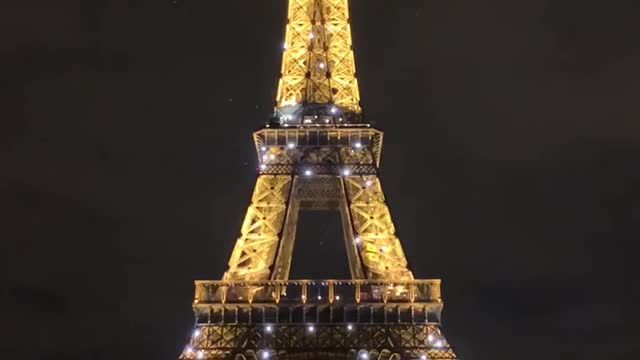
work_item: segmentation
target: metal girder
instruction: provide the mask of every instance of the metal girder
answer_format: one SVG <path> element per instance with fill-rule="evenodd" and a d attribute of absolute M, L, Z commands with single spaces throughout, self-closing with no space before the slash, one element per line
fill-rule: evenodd
<path fill-rule="evenodd" d="M 333 103 L 346 110 L 356 113 L 361 113 L 359 92 L 356 75 L 349 18 L 348 0 L 289 0 L 288 18 L 285 39 L 281 75 L 279 82 L 276 102 L 278 107 L 293 106 L 300 103 Z"/>
<path fill-rule="evenodd" d="M 257 323 L 255 324 L 204 324 L 196 328 L 189 344 L 180 356 L 180 360 L 215 359 L 240 359 L 244 358 L 273 359 L 369 359 L 452 360 L 459 359 L 441 332 L 440 328 L 434 324 L 315 324 L 311 325 L 301 323 L 287 324 Z M 362 356 L 363 351 L 370 356 Z"/>
<path fill-rule="evenodd" d="M 237 240 L 229 261 L 229 269 L 224 275 L 223 280 L 264 280 L 269 278 L 279 243 L 280 234 L 282 230 L 291 189 L 292 177 L 284 175 L 263 175 L 258 177 L 256 183 L 251 203 L 247 211 L 241 230 L 241 235 Z"/>
<path fill-rule="evenodd" d="M 395 233 L 395 229 L 388 206 L 386 204 L 385 199 L 379 179 L 376 175 L 348 176 L 344 178 L 351 216 L 352 226 L 357 237 L 356 241 L 360 250 L 360 255 L 369 279 L 412 280 L 414 276 L 407 267 L 407 261 L 401 244 Z"/>

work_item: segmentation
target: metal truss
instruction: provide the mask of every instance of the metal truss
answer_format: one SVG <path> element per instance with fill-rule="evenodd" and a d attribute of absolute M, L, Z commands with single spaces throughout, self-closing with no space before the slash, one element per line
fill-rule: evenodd
<path fill-rule="evenodd" d="M 388 206 L 386 205 L 384 196 L 379 178 L 373 174 L 366 176 L 348 176 L 344 178 L 350 209 L 352 225 L 357 237 L 356 241 L 359 248 L 362 261 L 367 271 L 367 278 L 380 279 L 409 280 L 413 279 L 413 274 L 407 269 L 407 261 L 400 242 L 395 233 L 395 229 Z"/>
<path fill-rule="evenodd" d="M 379 166 L 381 157 L 383 140 L 383 132 L 368 126 L 358 127 L 326 127 L 320 128 L 302 126 L 294 129 L 284 129 L 264 128 L 257 131 L 253 135 L 256 151 L 261 165 L 269 166 L 274 165 L 288 165 L 298 161 L 319 163 L 318 159 L 327 156 L 321 154 L 331 152 L 336 154 L 330 159 L 334 164 L 341 163 L 347 165 L 365 164 Z"/>
<path fill-rule="evenodd" d="M 440 291 L 440 280 L 415 280 L 399 241 L 378 175 L 384 134 L 364 121 L 361 112 L 349 21 L 348 0 L 289 0 L 288 18 L 281 76 L 277 92 L 275 115 L 264 128 L 255 131 L 253 135 L 258 158 L 258 174 L 252 198 L 222 281 L 197 281 L 193 306 L 196 323 L 188 344 L 180 356 L 180 360 L 272 360 L 276 359 L 299 360 L 456 360 L 456 355 L 440 330 L 440 321 L 443 304 Z M 340 213 L 352 280 L 289 280 L 299 210 L 336 210 Z"/>
<path fill-rule="evenodd" d="M 350 359 L 354 360 L 385 359 L 429 359 L 458 359 L 440 329 L 440 313 L 442 309 L 439 280 L 416 280 L 401 282 L 357 280 L 293 280 L 285 281 L 243 282 L 197 281 L 194 308 L 196 315 L 196 325 L 189 342 L 181 356 L 182 360 L 201 359 Z M 398 288 L 410 290 L 398 293 Z"/>
<path fill-rule="evenodd" d="M 222 279 L 229 280 L 262 280 L 268 278 L 270 274 L 270 267 L 273 263 L 279 242 L 291 189 L 291 176 L 276 176 L 264 175 L 258 177 L 250 205 L 247 211 L 241 230 L 241 235 L 237 240 L 229 261 L 229 268 Z"/>
<path fill-rule="evenodd" d="M 352 47 L 352 41 L 349 18 L 348 0 L 289 0 L 288 18 L 286 30 L 281 76 L 279 82 L 276 103 L 279 108 L 305 103 L 333 103 L 345 111 L 360 113 L 358 82 L 355 75 L 355 62 Z"/>

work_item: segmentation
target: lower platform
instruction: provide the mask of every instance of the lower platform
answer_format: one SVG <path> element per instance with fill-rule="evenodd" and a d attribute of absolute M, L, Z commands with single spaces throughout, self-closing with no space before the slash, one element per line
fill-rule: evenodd
<path fill-rule="evenodd" d="M 388 360 L 414 359 L 424 360 L 431 359 L 450 360 L 457 359 L 454 351 L 441 331 L 440 316 L 443 304 L 440 298 L 439 280 L 417 280 L 398 283 L 351 280 L 303 280 L 290 282 L 274 281 L 259 283 L 197 282 L 194 304 L 196 323 L 187 345 L 180 356 L 180 360 L 207 360 L 218 359 L 241 360 L 311 359 Z"/>

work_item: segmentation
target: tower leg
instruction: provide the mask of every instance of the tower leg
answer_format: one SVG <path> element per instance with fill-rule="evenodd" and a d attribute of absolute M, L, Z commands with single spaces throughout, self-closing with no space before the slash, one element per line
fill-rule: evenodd
<path fill-rule="evenodd" d="M 276 254 L 279 247 L 280 237 L 290 201 L 293 177 L 288 175 L 262 175 L 257 178 L 251 202 L 246 214 L 241 230 L 241 235 L 237 240 L 229 261 L 229 268 L 222 279 L 229 281 L 257 281 L 269 279 Z"/>
<path fill-rule="evenodd" d="M 346 192 L 353 229 L 356 237 L 355 241 L 359 249 L 360 257 L 366 272 L 367 278 L 372 279 L 399 280 L 413 280 L 413 275 L 407 267 L 407 261 L 401 244 L 395 233 L 395 229 L 388 206 L 386 204 L 380 181 L 378 177 L 374 175 L 350 176 L 344 178 Z"/>

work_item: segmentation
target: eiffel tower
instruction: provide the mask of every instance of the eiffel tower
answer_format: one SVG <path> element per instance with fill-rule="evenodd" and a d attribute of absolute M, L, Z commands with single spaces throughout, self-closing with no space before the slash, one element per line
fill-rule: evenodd
<path fill-rule="evenodd" d="M 384 133 L 370 125 L 362 116 L 349 21 L 348 0 L 289 0 L 282 66 L 273 118 L 253 134 L 259 161 L 258 174 L 252 198 L 222 281 L 196 281 L 193 305 L 196 323 L 187 345 L 180 356 L 180 360 L 203 359 L 263 360 L 288 359 L 350 359 L 355 360 L 458 359 L 441 331 L 442 300 L 439 280 L 420 280 L 413 277 L 395 230 L 378 175 Z M 308 209 L 340 211 L 351 279 L 290 280 L 290 270 L 299 211 Z"/>

